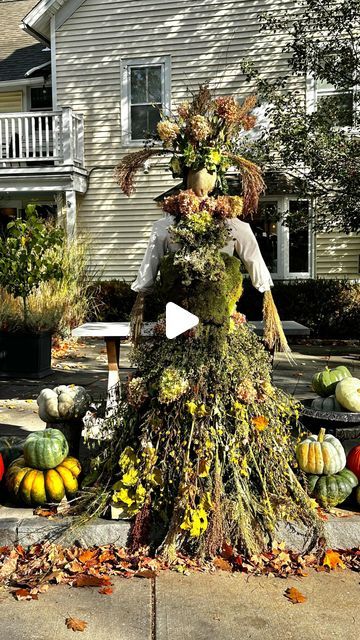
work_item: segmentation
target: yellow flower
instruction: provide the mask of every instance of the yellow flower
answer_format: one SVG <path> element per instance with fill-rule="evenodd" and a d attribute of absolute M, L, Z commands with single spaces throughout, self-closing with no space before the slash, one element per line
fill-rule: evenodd
<path fill-rule="evenodd" d="M 135 452 L 133 448 L 131 447 L 126 447 L 122 453 L 121 453 L 119 461 L 119 465 L 124 471 L 128 470 L 129 467 L 133 467 L 136 463 L 137 461 L 137 457 Z"/>
<path fill-rule="evenodd" d="M 201 417 L 205 416 L 206 414 L 206 408 L 204 404 L 202 404 L 198 407 L 197 411 L 197 415 Z"/>
<path fill-rule="evenodd" d="M 192 401 L 188 401 L 186 404 L 187 407 L 190 414 L 193 416 L 196 414 L 197 407 L 196 403 Z"/>
<path fill-rule="evenodd" d="M 256 429 L 260 432 L 265 430 L 269 423 L 269 420 L 264 416 L 258 416 L 251 419 L 251 420 L 255 428 Z"/>
<path fill-rule="evenodd" d="M 199 537 L 202 533 L 206 531 L 208 525 L 208 521 L 207 514 L 204 508 L 200 506 L 199 508 L 194 510 L 190 509 L 187 509 L 185 515 L 184 520 L 180 526 L 181 529 L 189 531 L 191 537 Z"/>
<path fill-rule="evenodd" d="M 136 485 L 137 482 L 139 477 L 138 472 L 135 468 L 130 468 L 127 473 L 124 474 L 122 478 L 122 482 L 125 486 L 130 487 Z"/>

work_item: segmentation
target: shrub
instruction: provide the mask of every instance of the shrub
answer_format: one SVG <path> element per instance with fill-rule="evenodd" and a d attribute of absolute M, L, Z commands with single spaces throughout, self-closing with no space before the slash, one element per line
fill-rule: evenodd
<path fill-rule="evenodd" d="M 30 294 L 27 299 L 27 329 L 32 332 L 37 332 L 49 330 L 56 334 L 63 336 L 69 334 L 72 328 L 85 321 L 93 302 L 90 287 L 91 277 L 87 257 L 88 249 L 87 242 L 82 238 L 65 245 L 64 242 L 53 250 L 53 258 L 61 267 L 61 276 L 58 280 L 52 279 L 46 282 L 42 282 L 37 289 Z M 20 297 L 15 297 L 4 289 L 0 287 L 0 330 L 16 331 L 23 328 L 23 304 Z"/>
<path fill-rule="evenodd" d="M 311 331 L 311 336 L 321 338 L 358 339 L 360 335 L 360 284 L 344 280 L 317 279 L 311 280 L 277 281 L 273 288 L 273 294 L 280 316 L 284 320 L 294 320 L 309 327 Z M 262 294 L 255 291 L 247 279 L 244 289 L 244 293 L 238 304 L 238 310 L 245 314 L 249 320 L 262 320 Z"/>
<path fill-rule="evenodd" d="M 136 298 L 136 293 L 132 291 L 130 285 L 123 280 L 114 279 L 110 280 L 100 280 L 91 284 L 88 292 L 93 299 L 92 309 L 89 311 L 88 318 L 89 321 L 111 322 L 122 322 L 129 321 L 132 307 Z"/>

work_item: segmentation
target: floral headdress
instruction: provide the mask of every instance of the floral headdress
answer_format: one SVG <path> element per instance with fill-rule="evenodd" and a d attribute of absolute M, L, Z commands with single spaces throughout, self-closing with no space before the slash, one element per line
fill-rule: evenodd
<path fill-rule="evenodd" d="M 255 125 L 257 119 L 251 113 L 257 101 L 254 96 L 249 97 L 240 105 L 232 95 L 213 98 L 209 89 L 202 85 L 191 102 L 184 102 L 179 105 L 177 113 L 169 117 L 163 115 L 157 126 L 158 140 L 162 142 L 162 149 L 147 146 L 140 151 L 126 155 L 115 169 L 115 175 L 122 189 L 129 197 L 134 191 L 134 177 L 137 170 L 151 157 L 157 155 L 171 154 L 170 167 L 174 178 L 179 177 L 186 181 L 189 172 L 205 169 L 216 176 L 216 189 L 219 194 L 226 194 L 228 190 L 226 179 L 226 173 L 232 164 L 236 166 L 241 176 L 244 205 L 244 211 L 248 214 L 256 210 L 259 197 L 265 187 L 260 169 L 257 165 L 238 154 L 239 140 L 242 131 L 247 131 Z"/>

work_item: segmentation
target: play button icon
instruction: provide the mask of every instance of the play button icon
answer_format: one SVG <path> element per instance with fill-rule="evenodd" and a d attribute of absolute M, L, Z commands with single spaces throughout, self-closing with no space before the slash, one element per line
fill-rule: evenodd
<path fill-rule="evenodd" d="M 166 337 L 173 340 L 174 338 L 198 325 L 199 321 L 198 317 L 172 302 L 166 303 Z"/>

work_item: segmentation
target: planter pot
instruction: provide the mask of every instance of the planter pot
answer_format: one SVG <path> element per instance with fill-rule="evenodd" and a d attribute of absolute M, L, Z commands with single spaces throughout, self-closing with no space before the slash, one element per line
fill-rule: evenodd
<path fill-rule="evenodd" d="M 40 379 L 51 374 L 51 332 L 45 332 L 38 334 L 15 332 L 0 332 L 0 378 L 9 378 L 20 377 Z"/>
<path fill-rule="evenodd" d="M 313 433 L 318 433 L 321 427 L 325 428 L 327 433 L 331 434 L 341 440 L 354 439 L 360 438 L 360 413 L 345 412 L 325 411 L 318 410 L 311 408 L 312 399 L 307 399 L 302 401 L 303 407 L 299 418 L 302 425 L 307 429 Z"/>
<path fill-rule="evenodd" d="M 193 190 L 197 196 L 202 197 L 207 196 L 210 192 L 214 190 L 216 182 L 217 176 L 216 170 L 212 173 L 208 172 L 204 167 L 203 169 L 196 171 L 190 170 L 188 174 L 187 181 L 187 188 Z"/>

